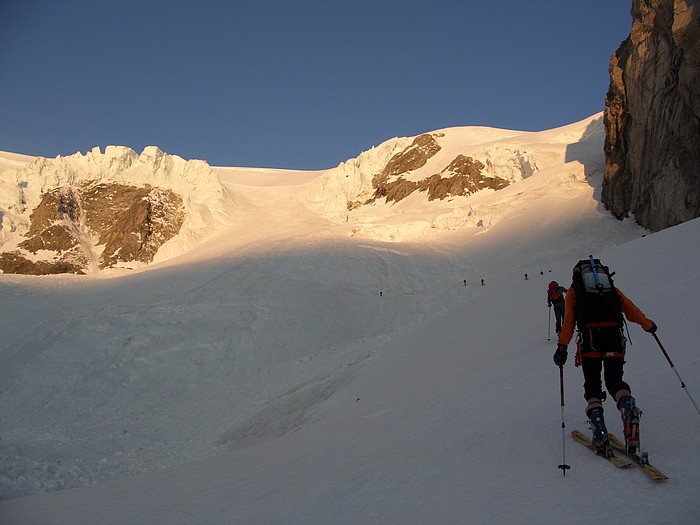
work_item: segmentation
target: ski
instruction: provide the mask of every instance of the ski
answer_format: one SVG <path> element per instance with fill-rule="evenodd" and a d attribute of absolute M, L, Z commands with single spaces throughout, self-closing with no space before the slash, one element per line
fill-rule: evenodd
<path fill-rule="evenodd" d="M 612 447 L 624 454 L 634 462 L 637 463 L 650 478 L 657 481 L 662 481 L 668 479 L 668 477 L 648 462 L 648 454 L 644 453 L 641 455 L 628 453 L 624 444 L 613 434 L 609 433 L 608 438 Z"/>
<path fill-rule="evenodd" d="M 606 457 L 606 456 L 597 454 L 595 448 L 590 439 L 578 430 L 573 430 L 571 433 L 573 439 L 577 442 L 583 445 L 600 457 L 607 460 L 618 468 L 624 469 L 629 467 L 633 464 L 630 460 L 620 457 L 614 456 Z"/>

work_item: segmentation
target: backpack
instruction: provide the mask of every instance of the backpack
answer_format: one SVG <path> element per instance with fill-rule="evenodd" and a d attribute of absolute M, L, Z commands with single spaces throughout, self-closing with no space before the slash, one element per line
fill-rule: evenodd
<path fill-rule="evenodd" d="M 614 272 L 610 273 L 608 266 L 603 266 L 599 260 L 589 256 L 588 260 L 580 260 L 573 269 L 572 286 L 575 292 L 574 316 L 579 330 L 596 326 L 616 326 L 621 327 L 623 323 L 622 308 L 622 300 L 615 287 L 612 278 Z"/>

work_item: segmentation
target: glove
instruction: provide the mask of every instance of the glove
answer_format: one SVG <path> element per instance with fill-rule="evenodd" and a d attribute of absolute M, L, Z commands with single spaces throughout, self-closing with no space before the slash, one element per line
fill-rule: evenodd
<path fill-rule="evenodd" d="M 566 362 L 568 355 L 567 349 L 567 345 L 563 344 L 558 344 L 555 352 L 553 358 L 554 363 L 559 367 L 563 367 Z"/>
<path fill-rule="evenodd" d="M 652 320 L 651 322 L 651 327 L 645 330 L 647 332 L 653 334 L 657 331 L 657 326 Z"/>

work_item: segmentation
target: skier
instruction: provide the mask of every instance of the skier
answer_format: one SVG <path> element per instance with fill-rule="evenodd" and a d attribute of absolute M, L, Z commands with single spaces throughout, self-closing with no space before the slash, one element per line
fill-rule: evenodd
<path fill-rule="evenodd" d="M 637 408 L 629 384 L 623 380 L 626 339 L 623 334 L 623 314 L 630 321 L 640 325 L 646 332 L 655 333 L 658 326 L 643 314 L 641 310 L 618 289 L 614 287 L 607 268 L 591 258 L 596 263 L 595 280 L 608 281 L 610 294 L 605 295 L 601 284 L 596 297 L 588 292 L 582 276 L 587 260 L 581 261 L 574 267 L 572 285 L 566 293 L 564 322 L 553 358 L 556 366 L 563 367 L 567 359 L 567 347 L 573 335 L 575 324 L 578 328 L 577 347 L 575 365 L 582 367 L 584 379 L 584 396 L 587 402 L 586 413 L 592 425 L 593 435 L 592 442 L 598 454 L 608 456 L 612 455 L 603 414 L 603 402 L 606 396 L 602 389 L 601 372 L 608 392 L 614 399 L 621 414 L 627 451 L 634 454 L 639 442 L 638 426 L 640 412 Z M 590 262 L 587 269 L 592 270 Z"/>
<path fill-rule="evenodd" d="M 552 308 L 554 305 L 555 320 L 556 318 L 555 329 L 558 336 L 560 334 L 562 327 L 562 321 L 565 317 L 565 295 L 567 291 L 564 287 L 559 285 L 556 281 L 551 281 L 548 286 L 547 295 L 547 302 L 548 308 Z"/>

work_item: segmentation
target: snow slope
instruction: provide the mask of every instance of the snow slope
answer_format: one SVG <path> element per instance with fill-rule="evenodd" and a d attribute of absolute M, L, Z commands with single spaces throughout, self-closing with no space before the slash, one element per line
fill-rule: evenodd
<path fill-rule="evenodd" d="M 396 242 L 403 215 L 429 224 L 450 211 L 429 207 L 366 211 L 354 224 L 319 214 L 312 198 L 321 173 L 239 168 L 214 168 L 228 193 L 237 199 L 231 226 L 202 240 L 195 250 L 146 270 L 100 277 L 0 275 L 0 408 L 1 486 L 0 522 L 20 523 L 587 523 L 592 518 L 619 523 L 696 523 L 700 515 L 700 419 L 651 337 L 633 324 L 627 374 L 643 412 L 643 440 L 654 463 L 672 478 L 656 485 L 637 470 L 619 471 L 566 438 L 566 461 L 573 467 L 563 478 L 558 372 L 551 359 L 555 341 L 547 341 L 546 284 L 553 278 L 567 285 L 573 263 L 593 252 L 618 272 L 616 282 L 659 326 L 659 334 L 692 394 L 700 396 L 700 361 L 692 343 L 698 340 L 699 221 L 647 236 L 633 222 L 613 220 L 599 205 L 601 143 L 584 135 L 563 153 L 570 161 L 539 170 L 502 191 L 478 194 L 453 205 L 480 219 L 439 233 L 415 225 L 406 227 L 408 241 Z M 566 427 L 585 429 L 580 371 L 569 364 L 565 371 Z M 614 405 L 606 403 L 609 426 L 617 431 Z M 98 481 L 87 487 L 16 497 Z"/>

